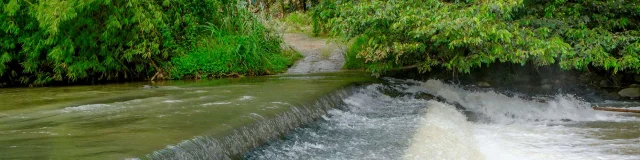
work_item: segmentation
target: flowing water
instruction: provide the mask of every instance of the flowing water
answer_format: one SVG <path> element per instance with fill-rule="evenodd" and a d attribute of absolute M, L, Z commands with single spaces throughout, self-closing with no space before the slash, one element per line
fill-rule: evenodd
<path fill-rule="evenodd" d="M 142 83 L 71 87 L 0 89 L 0 159 L 259 159 L 277 160 L 300 159 L 452 159 L 486 159 L 491 160 L 536 159 L 610 159 L 631 160 L 640 159 L 640 115 L 593 111 L 590 105 L 606 105 L 630 107 L 640 107 L 638 102 L 605 101 L 593 103 L 584 102 L 579 95 L 526 96 L 512 93 L 506 94 L 495 91 L 445 83 L 437 80 L 420 81 L 385 78 L 381 82 L 359 73 L 326 73 L 306 75 L 290 75 L 191 82 L 175 81 L 159 84 L 158 88 L 142 89 Z"/>
<path fill-rule="evenodd" d="M 67 87 L 0 89 L 0 159 L 115 159 L 138 158 L 165 159 L 228 159 L 279 135 L 305 122 L 310 122 L 324 114 L 328 108 L 348 94 L 349 88 L 352 84 L 373 81 L 360 73 L 315 74 L 314 75 L 259 77 L 191 82 L 176 81 L 159 84 L 159 88 L 143 89 L 141 83 Z"/>
<path fill-rule="evenodd" d="M 369 85 L 359 89 L 349 96 L 343 99 L 343 105 L 329 111 L 322 119 L 288 134 L 283 140 L 273 141 L 246 154 L 245 159 L 389 159 L 447 159 L 454 160 L 463 159 L 514 160 L 521 159 L 526 160 L 573 159 L 578 160 L 601 159 L 631 160 L 640 159 L 640 117 L 636 115 L 595 111 L 590 108 L 591 104 L 571 95 L 541 96 L 530 97 L 510 96 L 488 90 L 470 90 L 464 86 L 450 85 L 437 80 L 431 80 L 424 82 L 408 80 L 387 79 L 387 83 Z M 605 101 L 597 105 L 640 106 L 638 103 Z M 433 95 L 440 98 L 434 98 L 428 95 Z"/>

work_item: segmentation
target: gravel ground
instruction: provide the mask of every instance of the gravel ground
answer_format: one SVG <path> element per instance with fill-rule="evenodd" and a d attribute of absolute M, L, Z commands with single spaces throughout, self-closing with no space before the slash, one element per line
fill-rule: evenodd
<path fill-rule="evenodd" d="M 300 53 L 305 57 L 300 60 L 286 72 L 289 74 L 303 74 L 308 73 L 331 72 L 339 71 L 345 63 L 344 56 L 344 47 L 332 42 L 328 42 L 329 39 L 312 37 L 303 34 L 287 33 L 284 36 L 284 42 Z"/>

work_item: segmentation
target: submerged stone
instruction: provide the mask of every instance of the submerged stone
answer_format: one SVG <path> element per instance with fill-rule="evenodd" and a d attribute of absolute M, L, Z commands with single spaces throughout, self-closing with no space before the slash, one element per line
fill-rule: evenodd
<path fill-rule="evenodd" d="M 480 87 L 491 87 L 491 84 L 487 82 L 481 81 L 483 82 L 478 82 L 478 84 L 476 84 Z"/>
<path fill-rule="evenodd" d="M 414 98 L 416 99 L 431 100 L 435 98 L 436 97 L 432 95 L 427 93 L 422 92 L 418 92 L 420 93 L 415 94 Z"/>
<path fill-rule="evenodd" d="M 143 89 L 147 89 L 158 88 L 157 86 L 145 85 L 144 84 Z"/>
<path fill-rule="evenodd" d="M 640 97 L 640 88 L 626 88 L 618 92 L 619 95 L 623 97 L 627 97 L 634 98 Z"/>
<path fill-rule="evenodd" d="M 601 80 L 599 84 L 601 88 L 602 87 L 608 87 L 612 85 L 608 82 L 610 81 L 605 80 Z"/>

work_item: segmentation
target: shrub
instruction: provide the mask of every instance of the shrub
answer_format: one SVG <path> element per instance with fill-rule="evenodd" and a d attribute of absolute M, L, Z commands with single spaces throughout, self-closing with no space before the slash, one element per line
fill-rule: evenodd
<path fill-rule="evenodd" d="M 495 62 L 503 62 L 520 64 L 531 63 L 537 65 L 547 65 L 556 64 L 565 69 L 585 70 L 590 67 L 607 70 L 613 73 L 621 71 L 639 73 L 640 69 L 639 51 L 640 21 L 640 1 L 611 1 L 589 0 L 574 1 L 558 0 L 553 1 L 539 0 L 515 0 L 461 1 L 427 0 L 388 1 L 380 0 L 363 0 L 359 1 L 322 1 L 330 4 L 320 6 L 314 17 L 319 21 L 315 27 L 330 32 L 334 35 L 349 39 L 361 36 L 367 37 L 365 48 L 359 50 L 358 56 L 368 62 L 368 69 L 374 72 L 382 72 L 393 69 L 414 66 L 424 72 L 436 66 L 460 72 L 470 72 L 471 68 L 485 66 Z"/>
<path fill-rule="evenodd" d="M 201 26 L 207 33 L 198 44 L 196 49 L 182 56 L 174 57 L 171 61 L 171 76 L 175 79 L 179 79 L 186 76 L 199 78 L 210 77 L 216 77 L 242 75 L 259 75 L 275 73 L 284 71 L 299 58 L 297 53 L 286 52 L 281 49 L 282 38 L 270 29 L 265 27 L 257 17 L 246 10 L 243 7 L 233 6 L 228 7 L 234 7 L 236 12 L 231 13 L 223 17 L 228 17 L 214 23 L 210 23 Z"/>
<path fill-rule="evenodd" d="M 223 56 L 222 52 L 241 57 L 228 57 L 229 63 L 242 63 L 240 68 L 232 70 L 241 73 L 258 74 L 267 70 L 256 68 L 270 65 L 265 59 L 278 59 L 269 56 L 278 54 L 280 41 L 277 36 L 267 36 L 266 29 L 236 1 L 222 0 L 194 0 L 150 1 L 132 0 L 126 1 L 92 0 L 3 0 L 0 5 L 0 85 L 42 85 L 52 83 L 69 83 L 103 81 L 145 79 L 162 72 L 172 66 L 183 67 L 177 70 L 186 70 L 187 60 L 171 60 L 174 58 L 189 55 L 186 59 Z M 207 46 L 197 42 L 203 40 L 221 43 L 228 41 L 236 46 Z M 207 30 L 204 24 L 214 27 Z M 244 22 L 253 23 L 243 27 Z M 216 52 L 212 56 L 203 54 Z M 179 63 L 174 66 L 168 62 Z M 179 76 L 190 73 L 186 71 Z M 252 29 L 242 29 L 248 26 Z"/>
<path fill-rule="evenodd" d="M 53 82 L 66 82 L 146 78 L 156 72 L 158 64 L 168 60 L 175 55 L 182 54 L 190 50 L 194 45 L 199 33 L 197 27 L 201 23 L 211 21 L 216 17 L 221 6 L 233 4 L 227 1 L 207 0 L 149 1 L 71 0 L 33 0 L 29 1 L 13 0 L 3 0 L 0 4 L 0 29 L 0 80 L 6 84 L 20 84 L 41 85 Z"/>
<path fill-rule="evenodd" d="M 354 38 L 349 46 L 347 51 L 346 51 L 344 68 L 349 69 L 366 69 L 366 67 L 365 62 L 363 58 L 358 57 L 358 55 L 362 50 L 366 48 L 368 38 L 364 36 L 360 36 L 355 38 Z"/>

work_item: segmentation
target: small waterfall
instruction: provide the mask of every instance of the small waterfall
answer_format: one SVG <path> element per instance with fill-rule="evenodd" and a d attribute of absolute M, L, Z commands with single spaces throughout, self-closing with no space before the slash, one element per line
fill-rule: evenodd
<path fill-rule="evenodd" d="M 447 102 L 460 105 L 466 110 L 475 113 L 480 114 L 494 123 L 506 124 L 513 123 L 547 122 L 552 121 L 588 121 L 616 119 L 616 117 L 612 114 L 595 111 L 592 109 L 589 103 L 579 100 L 572 95 L 557 95 L 551 98 L 545 97 L 533 97 L 538 100 L 532 100 L 521 97 L 513 96 L 509 96 L 491 91 L 471 91 L 460 88 L 453 85 L 449 85 L 437 80 L 429 80 L 425 82 L 418 82 L 423 91 L 445 99 Z"/>
<path fill-rule="evenodd" d="M 446 84 L 437 80 L 429 80 L 425 82 L 407 81 L 412 85 L 405 85 L 399 88 L 412 93 L 425 92 L 441 98 L 448 103 L 458 105 L 458 112 L 453 106 L 435 102 L 429 105 L 423 121 L 418 128 L 404 158 L 409 159 L 495 159 L 499 160 L 526 159 L 536 160 L 553 159 L 637 159 L 637 155 L 626 156 L 617 154 L 613 151 L 637 147 L 640 139 L 631 139 L 626 142 L 615 140 L 605 140 L 594 138 L 591 134 L 600 130 L 580 127 L 565 127 L 575 125 L 587 125 L 592 122 L 623 121 L 638 121 L 637 118 L 627 117 L 614 113 L 600 112 L 592 110 L 589 103 L 580 100 L 572 95 L 557 95 L 553 97 L 526 97 L 510 96 L 492 91 L 476 91 L 466 90 L 455 85 Z M 485 118 L 478 121 L 467 121 L 460 111 Z"/>
<path fill-rule="evenodd" d="M 255 120 L 255 124 L 235 129 L 231 134 L 221 137 L 217 137 L 213 135 L 208 135 L 196 137 L 190 140 L 186 140 L 180 143 L 152 153 L 145 156 L 149 159 L 157 159 L 161 160 L 170 159 L 215 159 L 219 160 L 234 159 L 251 149 L 261 145 L 265 142 L 275 140 L 292 129 L 304 124 L 311 122 L 326 114 L 329 109 L 339 106 L 343 103 L 343 99 L 353 93 L 354 87 L 350 87 L 335 92 L 322 97 L 313 103 L 306 105 L 293 107 L 288 111 L 279 114 L 270 119 L 254 113 L 251 118 Z"/>
<path fill-rule="evenodd" d="M 475 160 L 484 159 L 478 148 L 479 148 L 473 138 L 472 124 L 467 121 L 467 117 L 456 110 L 453 106 L 432 100 L 430 101 L 425 115 L 412 139 L 412 142 L 408 148 L 404 157 L 404 159 L 412 160 L 435 159 Z"/>
<path fill-rule="evenodd" d="M 273 159 L 335 159 L 340 160 L 363 159 L 459 159 L 473 160 L 494 159 L 500 160 L 527 159 L 535 160 L 558 159 L 636 159 L 640 158 L 636 153 L 640 143 L 640 138 L 616 139 L 607 139 L 600 133 L 608 129 L 596 128 L 606 126 L 597 123 L 616 124 L 620 122 L 637 123 L 639 118 L 613 113 L 592 111 L 589 104 L 572 95 L 542 96 L 538 97 L 512 96 L 485 89 L 479 90 L 470 90 L 458 85 L 447 84 L 437 80 L 421 81 L 392 79 L 388 77 L 383 84 L 374 84 L 359 89 L 353 94 L 342 99 L 344 106 L 329 110 L 327 115 L 305 127 L 295 129 L 282 140 L 272 142 L 246 153 L 243 158 L 252 160 Z M 620 133 L 614 127 L 609 133 Z"/>
<path fill-rule="evenodd" d="M 352 94 L 342 99 L 344 103 L 339 107 L 332 109 L 321 119 L 303 128 L 297 128 L 292 133 L 285 136 L 285 140 L 275 141 L 247 153 L 243 158 L 250 160 L 270 160 L 275 159 L 282 160 L 315 159 L 347 160 L 358 159 L 395 159 L 402 157 L 421 118 L 426 107 L 430 103 L 426 100 L 416 99 L 410 96 L 398 94 L 392 87 L 380 84 L 373 84 L 358 89 Z"/>

